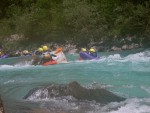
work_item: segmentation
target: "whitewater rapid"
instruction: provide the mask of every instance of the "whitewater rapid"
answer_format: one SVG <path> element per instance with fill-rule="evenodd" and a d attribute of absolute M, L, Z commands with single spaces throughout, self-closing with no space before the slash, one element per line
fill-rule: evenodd
<path fill-rule="evenodd" d="M 29 111 L 24 110 L 24 106 L 31 109 L 40 109 L 38 110 L 46 109 L 49 111 L 51 111 L 59 109 L 67 113 L 120 113 L 150 113 L 150 60 L 150 50 L 146 50 L 138 52 L 130 52 L 124 56 L 124 53 L 99 53 L 100 57 L 100 60 L 80 61 L 77 60 L 79 54 L 75 54 L 67 55 L 68 63 L 51 66 L 43 67 L 45 66 L 33 66 L 30 61 L 24 62 L 18 62 L 17 58 L 13 59 L 5 59 L 5 61 L 0 60 L 0 93 L 4 99 L 4 103 L 6 106 L 6 112 L 9 113 L 12 111 L 11 113 L 29 113 Z M 119 102 L 112 102 L 108 104 L 103 105 L 94 101 L 80 101 L 71 96 L 54 98 L 49 98 L 47 93 L 47 89 L 39 90 L 29 98 L 26 100 L 22 98 L 32 89 L 39 87 L 47 86 L 51 83 L 63 84 L 67 84 L 72 81 L 76 81 L 80 83 L 83 87 L 88 88 L 104 88 L 112 92 L 117 95 L 127 98 L 125 101 Z M 45 94 L 45 98 L 40 98 L 40 94 Z M 9 64 L 10 60 L 14 64 Z"/>

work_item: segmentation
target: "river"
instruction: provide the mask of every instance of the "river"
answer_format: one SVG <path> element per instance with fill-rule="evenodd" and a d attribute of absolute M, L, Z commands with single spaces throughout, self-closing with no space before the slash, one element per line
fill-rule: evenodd
<path fill-rule="evenodd" d="M 67 60 L 68 58 L 68 63 L 48 66 L 33 66 L 30 61 L 26 61 L 27 58 L 16 58 L 0 59 L 0 94 L 3 100 L 5 108 L 6 113 L 37 113 L 41 111 L 43 113 L 79 113 L 150 113 L 150 50 L 131 50 L 133 51 L 113 52 L 99 52 L 100 60 L 78 61 L 78 54 L 66 54 Z M 45 98 L 38 98 L 41 92 L 40 91 L 33 95 L 28 99 L 24 99 L 24 96 L 27 95 L 30 90 L 34 88 L 44 87 L 53 84 L 67 84 L 73 81 L 76 81 L 82 86 L 88 89 L 100 88 L 104 88 L 109 91 L 110 91 L 119 96 L 126 98 L 126 100 L 121 102 L 113 102 L 103 105 L 94 101 L 81 101 L 77 100 L 70 96 L 63 98 L 49 98 L 45 96 Z"/>

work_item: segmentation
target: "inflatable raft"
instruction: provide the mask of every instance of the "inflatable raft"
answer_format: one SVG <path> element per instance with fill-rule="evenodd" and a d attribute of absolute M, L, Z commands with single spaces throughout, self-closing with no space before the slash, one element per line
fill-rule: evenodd
<path fill-rule="evenodd" d="M 89 54 L 86 52 L 80 52 L 79 56 L 80 54 L 80 58 L 78 59 L 83 60 L 99 60 L 101 58 L 97 56 L 98 57 L 94 57 Z"/>
<path fill-rule="evenodd" d="M 56 57 L 52 57 L 53 60 L 48 62 L 44 63 L 43 66 L 53 65 L 61 63 L 67 63 L 67 60 L 65 55 L 62 50 L 62 48 L 57 48 L 56 50 L 51 53 L 57 56 Z"/>
<path fill-rule="evenodd" d="M 0 58 L 8 58 L 10 56 L 6 55 L 2 55 L 4 56 L 0 56 Z"/>
<path fill-rule="evenodd" d="M 57 64 L 56 60 L 52 60 L 52 61 L 47 62 L 42 65 L 44 66 L 53 65 Z"/>

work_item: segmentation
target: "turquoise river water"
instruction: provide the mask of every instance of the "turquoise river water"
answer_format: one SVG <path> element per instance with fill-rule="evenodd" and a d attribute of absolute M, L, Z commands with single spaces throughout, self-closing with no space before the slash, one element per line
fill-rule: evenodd
<path fill-rule="evenodd" d="M 150 50 L 135 50 L 133 51 L 126 51 L 118 53 L 116 52 L 100 52 L 101 59 L 96 61 L 78 61 L 78 54 L 66 54 L 67 60 L 68 58 L 68 63 L 64 64 L 59 64 L 51 66 L 36 66 L 30 65 L 30 61 L 29 58 L 20 57 L 16 58 L 0 59 L 0 94 L 3 100 L 5 108 L 6 113 L 33 113 L 33 111 L 45 110 L 40 113 L 47 113 L 51 111 L 60 113 L 63 111 L 65 111 L 61 113 L 150 113 Z M 104 88 L 110 91 L 119 96 L 127 98 L 126 100 L 121 102 L 112 102 L 106 105 L 102 105 L 93 101 L 70 101 L 69 99 L 53 98 L 36 98 L 40 93 L 40 91 L 27 100 L 23 99 L 24 96 L 28 94 L 31 89 L 39 87 L 46 86 L 52 83 L 55 84 L 67 84 L 73 81 L 77 81 L 81 86 L 88 88 Z M 57 111 L 58 108 L 60 112 Z"/>

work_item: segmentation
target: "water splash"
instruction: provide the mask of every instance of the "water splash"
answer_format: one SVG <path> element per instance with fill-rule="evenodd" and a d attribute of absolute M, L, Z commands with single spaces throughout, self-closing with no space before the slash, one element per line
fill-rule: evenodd
<path fill-rule="evenodd" d="M 32 100 L 36 101 L 47 100 L 49 99 L 48 90 L 46 89 L 39 89 L 37 90 L 31 95 L 26 99 L 28 100 Z"/>
<path fill-rule="evenodd" d="M 21 62 L 14 65 L 7 65 L 3 64 L 5 65 L 0 65 L 0 70 L 4 70 L 13 69 L 18 69 L 28 67 L 32 66 L 31 65 L 31 60 L 30 62 L 28 61 L 24 61 L 26 62 Z"/>

